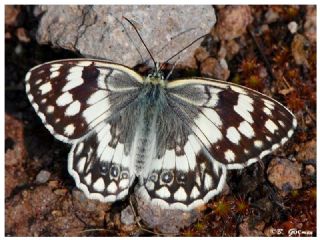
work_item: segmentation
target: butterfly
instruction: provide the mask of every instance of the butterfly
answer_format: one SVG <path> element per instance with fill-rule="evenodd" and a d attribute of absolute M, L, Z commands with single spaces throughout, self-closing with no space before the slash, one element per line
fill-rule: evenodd
<path fill-rule="evenodd" d="M 169 81 L 165 80 L 161 71 L 157 70 L 145 77 L 125 66 L 101 60 L 89 59 L 65 59 L 45 63 L 31 69 L 26 75 L 26 92 L 33 107 L 47 129 L 59 140 L 72 145 L 68 158 L 68 171 L 74 179 L 77 187 L 83 191 L 88 198 L 108 202 L 113 202 L 125 198 L 135 179 L 139 178 L 137 191 L 147 201 L 165 208 L 191 210 L 207 202 L 213 197 L 221 192 L 225 183 L 228 169 L 240 169 L 258 161 L 288 141 L 297 125 L 296 117 L 279 102 L 263 94 L 245 87 L 228 82 L 205 78 L 192 78 Z"/>

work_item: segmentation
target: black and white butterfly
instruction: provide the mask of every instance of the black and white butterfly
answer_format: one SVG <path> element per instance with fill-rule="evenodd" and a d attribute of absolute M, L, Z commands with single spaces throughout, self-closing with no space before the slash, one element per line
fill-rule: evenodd
<path fill-rule="evenodd" d="M 135 178 L 139 179 L 138 191 L 146 200 L 165 208 L 190 210 L 205 203 L 220 192 L 225 184 L 227 169 L 240 169 L 258 161 L 286 142 L 293 134 L 297 121 L 291 112 L 278 102 L 269 97 L 251 89 L 223 81 L 201 78 L 184 79 L 167 82 L 158 70 L 144 78 L 128 67 L 104 61 L 91 59 L 69 59 L 50 62 L 32 68 L 26 75 L 26 92 L 34 108 L 46 127 L 57 139 L 72 145 L 68 160 L 68 170 L 75 180 L 77 187 L 81 189 L 88 198 L 108 202 L 112 202 L 125 198 Z"/>

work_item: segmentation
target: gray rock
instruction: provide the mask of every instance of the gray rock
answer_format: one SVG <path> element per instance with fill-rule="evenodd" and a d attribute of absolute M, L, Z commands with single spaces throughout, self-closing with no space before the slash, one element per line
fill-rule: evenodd
<path fill-rule="evenodd" d="M 43 5 L 35 8 L 35 15 L 43 14 L 40 23 L 37 34 L 37 40 L 41 43 L 50 43 L 54 46 L 63 48 L 78 52 L 82 55 L 87 57 L 102 58 L 131 67 L 151 59 L 136 33 L 128 22 L 123 19 L 123 15 L 134 22 L 146 44 L 157 62 L 163 62 L 194 40 L 202 35 L 209 33 L 216 21 L 215 10 L 210 6 L 140 6 L 82 6 L 74 5 L 70 6 L 48 5 Z M 181 58 L 180 64 L 190 65 L 190 57 L 194 55 L 194 50 L 200 45 L 201 40 L 192 46 L 179 55 Z M 147 64 L 152 65 L 151 60 Z"/>
<path fill-rule="evenodd" d="M 126 225 L 129 225 L 135 223 L 134 214 L 130 205 L 126 207 L 121 213 L 121 222 Z"/>
<path fill-rule="evenodd" d="M 46 183 L 48 181 L 51 175 L 51 173 L 50 172 L 45 170 L 41 170 L 37 175 L 36 178 L 36 183 L 41 183 L 39 184 Z"/>
<path fill-rule="evenodd" d="M 201 207 L 193 209 L 189 211 L 185 211 L 177 209 L 169 209 L 161 208 L 161 206 L 157 206 L 153 204 L 149 201 L 144 198 L 139 191 L 135 191 L 134 194 L 136 202 L 135 202 L 138 214 L 141 219 L 146 226 L 151 229 L 156 229 L 161 233 L 170 235 L 179 234 L 181 229 L 189 226 L 193 223 L 197 221 L 203 214 Z"/>

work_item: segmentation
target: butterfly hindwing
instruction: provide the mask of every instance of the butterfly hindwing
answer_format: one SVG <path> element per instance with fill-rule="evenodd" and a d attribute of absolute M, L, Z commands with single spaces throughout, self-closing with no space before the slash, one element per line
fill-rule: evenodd
<path fill-rule="evenodd" d="M 107 120 L 114 112 L 118 112 L 125 107 L 137 97 L 142 81 L 142 77 L 133 71 L 121 65 L 109 63 L 104 61 L 85 59 L 71 59 L 69 60 L 60 60 L 47 63 L 37 66 L 29 71 L 26 76 L 26 91 L 30 101 L 41 119 L 48 130 L 58 139 L 65 142 L 70 143 L 86 135 L 103 121 Z"/>
<path fill-rule="evenodd" d="M 201 151 L 201 147 L 195 138 L 191 135 L 181 151 L 178 154 L 174 149 L 166 151 L 164 155 L 160 158 L 156 158 L 152 159 L 152 164 L 146 177 L 140 177 L 140 186 L 137 191 L 144 199 L 152 204 L 165 208 L 189 210 L 202 205 L 209 201 L 211 198 L 221 192 L 226 180 L 226 166 L 209 158 Z"/>
<path fill-rule="evenodd" d="M 123 141 L 123 137 L 127 132 L 118 124 L 119 118 L 116 119 L 109 122 L 101 123 L 90 135 L 82 141 L 76 144 L 74 144 L 69 154 L 68 163 L 68 170 L 75 180 L 77 187 L 81 189 L 86 195 L 88 198 L 95 199 L 105 202 L 112 202 L 124 198 L 127 194 L 129 188 L 135 177 L 131 158 L 128 147 Z"/>

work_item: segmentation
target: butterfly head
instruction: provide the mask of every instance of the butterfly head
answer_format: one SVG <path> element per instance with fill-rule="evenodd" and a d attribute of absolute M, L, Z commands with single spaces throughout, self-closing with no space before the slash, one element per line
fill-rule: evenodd
<path fill-rule="evenodd" d="M 157 63 L 155 64 L 155 68 L 145 79 L 145 84 L 160 85 L 158 86 L 165 87 L 167 83 L 168 82 L 164 79 L 164 75 L 163 73 L 160 69 L 160 67 L 159 63 Z"/>

